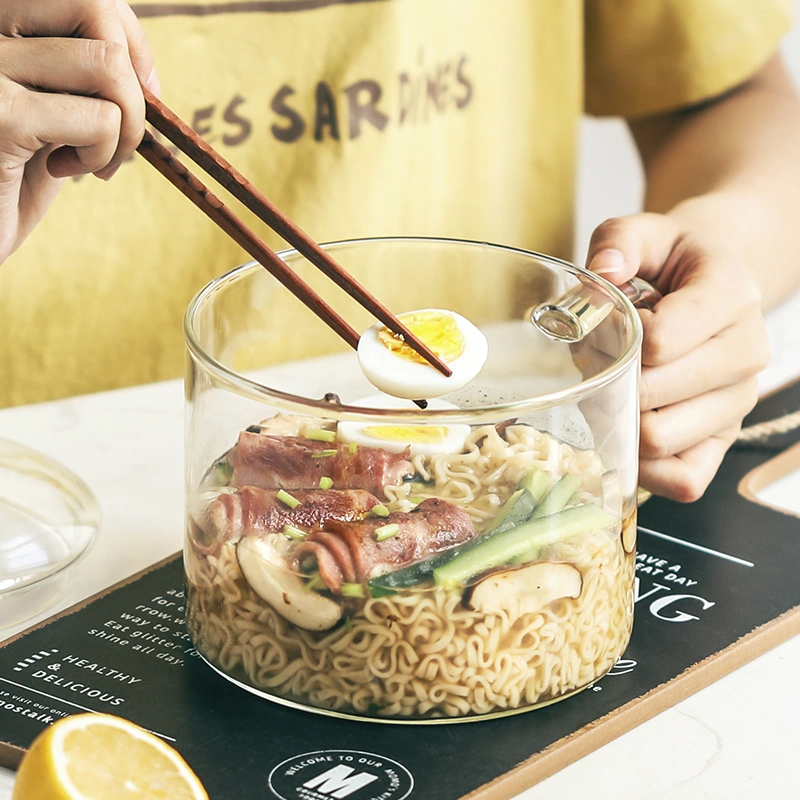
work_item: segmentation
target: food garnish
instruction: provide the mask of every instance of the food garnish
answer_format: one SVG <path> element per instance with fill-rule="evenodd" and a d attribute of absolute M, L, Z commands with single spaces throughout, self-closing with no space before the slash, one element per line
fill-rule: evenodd
<path fill-rule="evenodd" d="M 283 528 L 283 532 L 288 538 L 296 540 L 303 540 L 307 536 L 307 532 L 294 525 L 286 523 Z"/>
<path fill-rule="evenodd" d="M 291 508 L 296 508 L 301 502 L 296 498 L 283 489 L 277 490 L 276 499 L 277 499 L 286 505 Z"/>
<path fill-rule="evenodd" d="M 400 527 L 397 523 L 392 523 L 375 529 L 374 534 L 377 541 L 380 542 L 393 537 L 397 535 L 400 531 Z"/>
<path fill-rule="evenodd" d="M 308 431 L 307 438 L 318 441 L 332 442 L 336 440 L 336 432 L 333 430 L 314 428 Z"/>

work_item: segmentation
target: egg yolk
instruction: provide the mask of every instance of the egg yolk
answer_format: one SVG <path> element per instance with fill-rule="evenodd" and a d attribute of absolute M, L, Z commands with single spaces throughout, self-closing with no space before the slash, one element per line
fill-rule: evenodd
<path fill-rule="evenodd" d="M 366 426 L 361 430 L 362 434 L 371 438 L 393 441 L 426 444 L 433 444 L 441 442 L 447 438 L 448 430 L 443 426 L 416 426 L 412 425 L 404 426 Z"/>
<path fill-rule="evenodd" d="M 436 355 L 446 363 L 455 360 L 463 353 L 465 345 L 463 336 L 454 317 L 440 311 L 417 311 L 403 314 L 398 317 L 409 330 L 431 348 Z M 385 327 L 378 332 L 378 339 L 386 348 L 399 357 L 408 361 L 427 364 L 427 360 L 418 354 L 396 334 Z"/>

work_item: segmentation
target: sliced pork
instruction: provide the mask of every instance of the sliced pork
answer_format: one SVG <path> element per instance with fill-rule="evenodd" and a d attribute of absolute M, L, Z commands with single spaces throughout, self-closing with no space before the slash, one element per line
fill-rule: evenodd
<path fill-rule="evenodd" d="M 380 502 L 375 496 L 363 490 L 294 490 L 291 496 L 300 502 L 293 508 L 277 497 L 277 490 L 251 486 L 243 486 L 234 493 L 221 493 L 210 505 L 208 511 L 208 522 L 217 539 L 223 541 L 234 540 L 251 533 L 281 532 L 287 524 L 293 525 L 307 532 L 321 529 L 327 521 L 358 521 Z"/>
<path fill-rule="evenodd" d="M 324 530 L 309 535 L 294 552 L 298 567 L 304 566 L 311 557 L 315 560 L 321 577 L 334 593 L 341 593 L 342 582 L 361 582 L 387 571 L 387 567 L 395 570 L 474 538 L 476 534 L 473 524 L 467 512 L 444 500 L 429 497 L 410 512 L 395 512 L 384 518 L 370 517 L 354 522 L 330 520 L 325 523 Z M 395 535 L 378 542 L 375 529 L 397 523 L 399 530 Z"/>
<path fill-rule="evenodd" d="M 290 490 L 318 487 L 321 477 L 331 478 L 334 488 L 362 489 L 382 497 L 384 486 L 401 484 L 404 478 L 413 475 L 414 469 L 407 459 L 408 451 L 394 455 L 382 449 L 360 446 L 352 450 L 348 444 L 333 442 L 324 442 L 293 436 L 276 436 L 243 430 L 237 444 L 227 455 L 227 460 L 233 469 L 231 486 L 256 486 L 273 489 L 282 488 Z"/>

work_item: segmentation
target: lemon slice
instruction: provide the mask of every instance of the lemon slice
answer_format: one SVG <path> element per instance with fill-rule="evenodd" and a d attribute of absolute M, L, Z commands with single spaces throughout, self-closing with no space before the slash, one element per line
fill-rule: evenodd
<path fill-rule="evenodd" d="M 107 714 L 81 714 L 59 720 L 36 738 L 20 765 L 11 800 L 208 800 L 208 796 L 199 780 L 179 754 L 161 739 L 124 719 Z"/>

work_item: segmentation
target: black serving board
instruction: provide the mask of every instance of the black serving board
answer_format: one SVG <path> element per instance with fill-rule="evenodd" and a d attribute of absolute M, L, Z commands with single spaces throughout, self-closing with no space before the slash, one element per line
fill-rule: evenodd
<path fill-rule="evenodd" d="M 258 698 L 223 679 L 195 654 L 182 623 L 182 565 L 178 555 L 16 637 L 0 648 L 0 764 L 14 768 L 35 736 L 56 718 L 88 710 L 117 713 L 164 737 L 184 755 L 206 786 L 212 800 L 329 800 L 400 800 L 407 797 L 441 800 L 509 798 L 800 631 L 800 585 L 795 576 L 800 558 L 800 518 L 751 501 L 740 488 L 800 439 L 800 430 L 770 439 L 769 444 L 732 448 L 703 499 L 685 506 L 654 497 L 640 508 L 635 622 L 631 644 L 611 673 L 584 692 L 543 709 L 504 718 L 463 724 L 399 725 L 343 720 L 292 709 Z M 747 425 L 800 409 L 800 382 L 763 400 L 747 420 Z M 795 461 L 781 456 L 781 464 L 799 465 L 800 447 Z"/>

